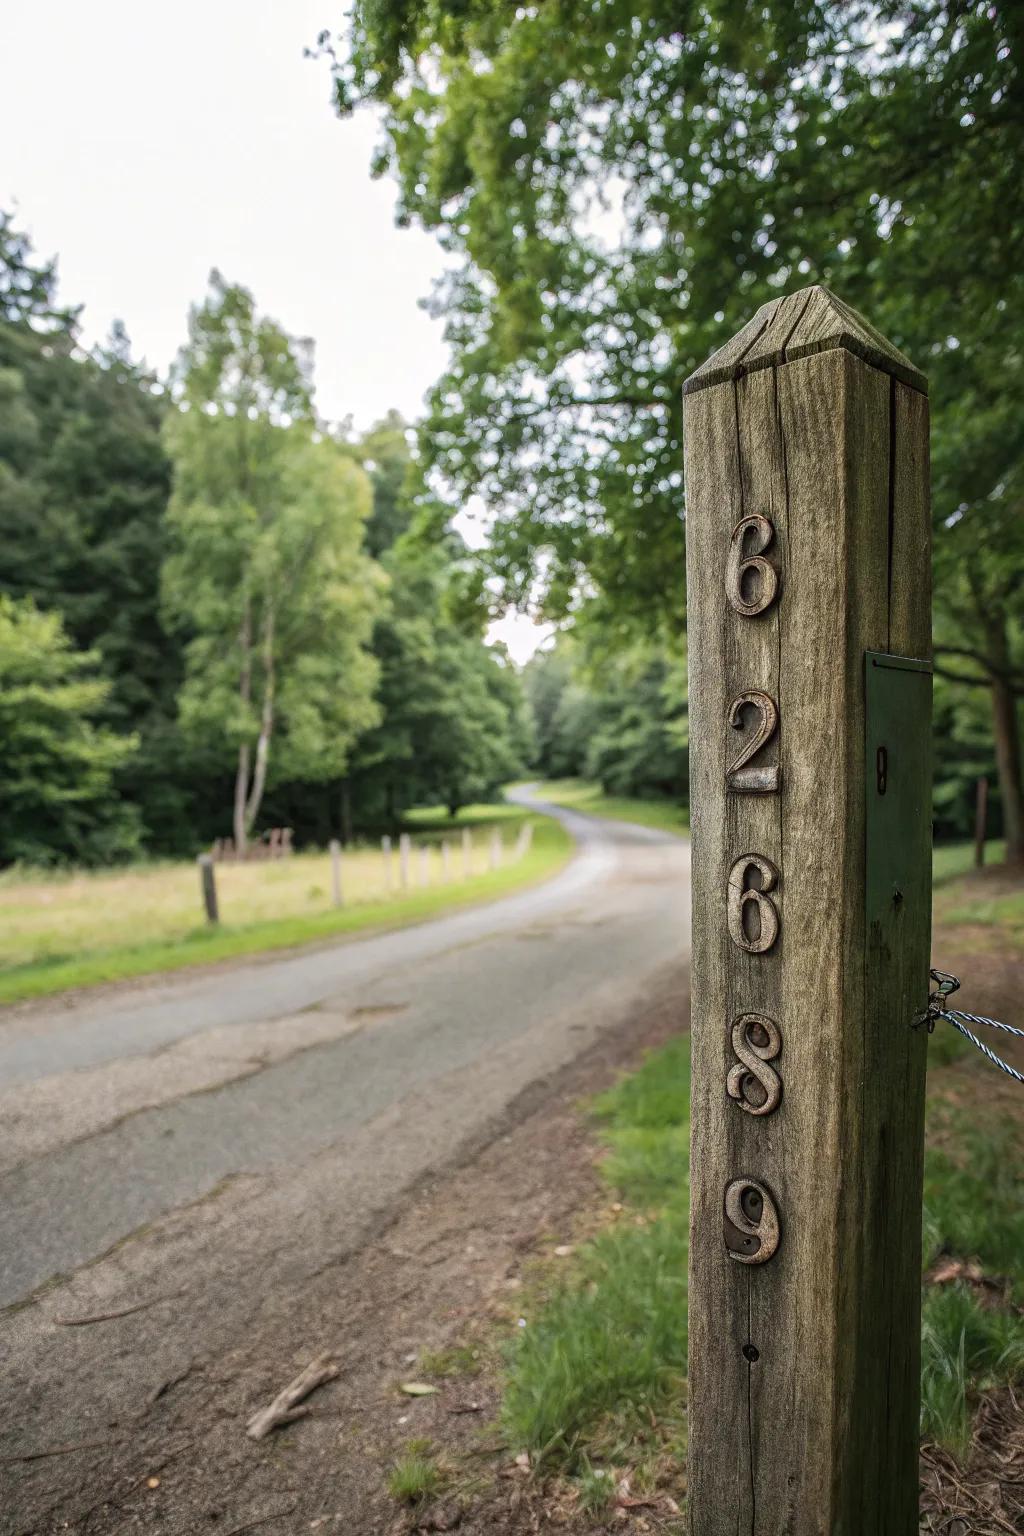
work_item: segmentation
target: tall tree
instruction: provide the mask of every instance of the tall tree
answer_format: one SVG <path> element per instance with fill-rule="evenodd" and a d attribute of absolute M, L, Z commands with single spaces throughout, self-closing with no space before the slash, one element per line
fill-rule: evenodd
<path fill-rule="evenodd" d="M 1024 856 L 1018 701 L 1024 660 L 1019 569 L 1024 418 L 1018 407 L 1024 362 L 1024 271 L 1015 256 L 1023 238 L 1024 14 L 1014 0 L 772 0 L 753 8 L 739 1 L 563 0 L 527 7 L 400 0 L 357 0 L 349 34 L 333 53 L 341 110 L 368 99 L 384 105 L 388 144 L 378 164 L 398 175 L 401 217 L 435 228 L 459 264 L 444 281 L 434 303 L 446 314 L 453 361 L 435 392 L 423 442 L 457 493 L 480 492 L 498 510 L 493 566 L 511 600 L 533 592 L 556 617 L 571 612 L 582 590 L 644 632 L 683 623 L 680 383 L 768 297 L 817 280 L 833 285 L 927 370 L 932 384 L 940 664 L 962 674 L 955 651 L 970 649 L 968 676 L 983 679 L 990 692 L 1011 855 Z"/>
<path fill-rule="evenodd" d="M 56 260 L 41 261 L 34 255 L 30 239 L 24 231 L 18 229 L 10 211 L 0 209 L 0 321 L 11 325 L 31 326 L 41 331 L 73 336 L 78 309 L 59 305 L 56 298 L 58 280 Z"/>
<path fill-rule="evenodd" d="M 317 431 L 312 408 L 309 347 L 293 341 L 274 321 L 257 315 L 251 293 L 213 273 L 210 297 L 190 314 L 189 339 L 178 366 L 179 408 L 168 417 L 166 438 L 174 469 L 174 489 L 168 515 L 172 547 L 164 568 L 165 611 L 189 633 L 180 716 L 190 735 L 224 742 L 236 759 L 233 823 L 236 846 L 244 852 L 260 809 L 272 761 L 279 776 L 324 782 L 343 771 L 350 746 L 378 717 L 373 695 L 377 666 L 366 647 L 378 602 L 381 575 L 362 550 L 364 526 L 372 505 L 368 479 L 349 454 Z"/>
<path fill-rule="evenodd" d="M 355 445 L 372 480 L 374 507 L 366 532 L 368 550 L 379 557 L 390 579 L 387 596 L 374 628 L 373 649 L 379 664 L 380 723 L 359 742 L 348 781 L 340 786 L 342 805 L 350 807 L 351 817 L 342 816 L 343 836 L 350 830 L 346 820 L 357 820 L 361 826 L 397 826 L 405 809 L 419 803 L 445 804 L 453 811 L 470 799 L 485 798 L 520 770 L 526 754 L 528 728 L 519 676 L 501 649 L 484 644 L 488 608 L 462 538 L 446 529 L 452 510 L 426 490 L 412 432 L 393 411 Z"/>
<path fill-rule="evenodd" d="M 607 793 L 672 798 L 683 802 L 688 794 L 688 716 L 685 700 L 685 658 L 678 649 L 644 644 L 611 647 L 605 642 L 599 646 L 593 626 L 583 626 L 584 639 L 590 629 L 590 646 L 577 644 L 572 634 L 559 636 L 554 646 L 532 658 L 525 671 L 526 694 L 534 719 L 536 745 L 535 766 L 543 775 L 555 778 L 580 775 L 597 780 Z"/>
<path fill-rule="evenodd" d="M 119 794 L 140 807 L 148 844 L 168 852 L 187 841 L 194 795 L 192 765 L 165 747 L 173 722 L 181 662 L 180 649 L 163 631 L 159 619 L 159 581 L 170 474 L 160 435 L 166 397 L 152 374 L 133 359 L 123 327 L 116 327 L 108 345 L 87 356 L 75 343 L 74 311 L 58 304 L 54 263 L 36 264 L 27 240 L 0 215 L 0 581 L 8 594 L 32 597 L 40 607 L 59 612 L 74 646 L 97 652 L 102 671 L 111 684 L 102 707 L 105 724 L 139 738 L 139 750 L 127 759 L 116 777 Z"/>
<path fill-rule="evenodd" d="M 0 865 L 19 860 L 34 863 L 105 863 L 136 852 L 138 845 L 137 815 L 119 800 L 113 788 L 114 774 L 135 749 L 134 739 L 116 735 L 99 723 L 110 685 L 97 671 L 98 655 L 74 650 L 56 613 L 42 613 L 29 598 L 18 601 L 0 594 L 0 792 Z"/>

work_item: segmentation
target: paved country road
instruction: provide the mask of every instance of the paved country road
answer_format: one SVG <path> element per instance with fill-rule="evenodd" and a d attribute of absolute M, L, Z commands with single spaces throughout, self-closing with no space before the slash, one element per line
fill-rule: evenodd
<path fill-rule="evenodd" d="M 544 806 L 564 822 L 578 839 L 578 853 L 564 872 L 535 889 L 408 930 L 0 1015 L 0 1531 L 49 1530 L 70 1477 L 63 1448 L 103 1440 L 146 1393 L 175 1378 L 200 1353 L 244 1337 L 268 1298 L 289 1306 L 314 1276 L 375 1238 L 404 1192 L 482 1145 L 512 1106 L 625 1021 L 684 955 L 688 932 L 688 844 L 663 834 Z M 69 1322 L 121 1313 L 127 1321 L 74 1328 Z M 58 1461 L 28 1459 L 60 1447 Z"/>

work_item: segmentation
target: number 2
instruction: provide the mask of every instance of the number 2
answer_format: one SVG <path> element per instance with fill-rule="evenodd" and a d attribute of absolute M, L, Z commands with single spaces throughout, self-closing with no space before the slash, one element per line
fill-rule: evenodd
<path fill-rule="evenodd" d="M 734 729 L 741 730 L 744 705 L 751 705 L 759 714 L 759 724 L 736 758 L 726 768 L 726 783 L 729 790 L 739 793 L 773 793 L 779 788 L 779 766 L 775 765 L 746 766 L 772 738 L 778 728 L 778 710 L 773 698 L 760 690 L 748 690 L 737 697 L 729 706 L 728 721 Z"/>

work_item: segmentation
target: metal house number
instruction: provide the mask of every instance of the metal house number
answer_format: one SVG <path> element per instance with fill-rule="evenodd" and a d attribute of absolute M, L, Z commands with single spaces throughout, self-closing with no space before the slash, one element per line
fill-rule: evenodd
<path fill-rule="evenodd" d="M 736 1061 L 727 1074 L 726 1091 L 730 1100 L 752 1117 L 767 1117 L 778 1109 L 782 1095 L 782 1079 L 773 1064 L 782 1051 L 782 1032 L 777 1022 L 761 1011 L 745 1011 L 731 1023 L 730 1042 Z M 769 859 L 755 852 L 740 855 L 731 866 L 727 889 L 727 926 L 732 943 L 747 956 L 769 953 L 779 937 L 782 920 L 774 898 L 780 873 Z M 744 619 L 753 619 L 768 610 L 779 596 L 779 573 L 765 554 L 774 544 L 775 530 L 769 517 L 757 513 L 741 518 L 732 532 L 726 563 L 725 592 L 731 607 Z M 780 727 L 778 703 L 760 689 L 748 689 L 729 702 L 727 724 L 746 738 L 726 767 L 726 788 L 729 793 L 762 795 L 779 792 L 780 767 L 759 760 Z M 730 1259 L 748 1266 L 765 1263 L 776 1253 L 780 1238 L 780 1222 L 774 1199 L 763 1181 L 747 1176 L 730 1180 L 723 1195 L 723 1236 Z"/>

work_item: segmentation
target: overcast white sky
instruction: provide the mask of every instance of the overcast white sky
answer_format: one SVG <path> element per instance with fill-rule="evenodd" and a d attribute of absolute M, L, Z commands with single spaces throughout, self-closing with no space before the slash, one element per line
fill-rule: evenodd
<path fill-rule="evenodd" d="M 125 322 L 137 353 L 163 371 L 183 342 L 188 305 L 202 296 L 212 265 L 254 290 L 258 304 L 294 333 L 315 339 L 318 406 L 332 421 L 350 415 L 364 428 L 393 406 L 411 419 L 421 414 L 424 393 L 446 363 L 441 327 L 418 306 L 443 268 L 443 254 L 431 235 L 393 226 L 394 187 L 369 175 L 377 127 L 367 114 L 341 123 L 331 107 L 328 66 L 302 57 L 322 29 L 340 30 L 348 0 L 180 0 L 158 7 L 130 0 L 52 0 L 34 7 L 5 5 L 0 29 L 0 206 L 12 208 L 41 255 L 58 254 L 62 298 L 82 304 L 84 341 L 101 340 L 115 316 Z M 519 658 L 533 650 L 538 633 L 524 618 L 496 627 Z"/>

